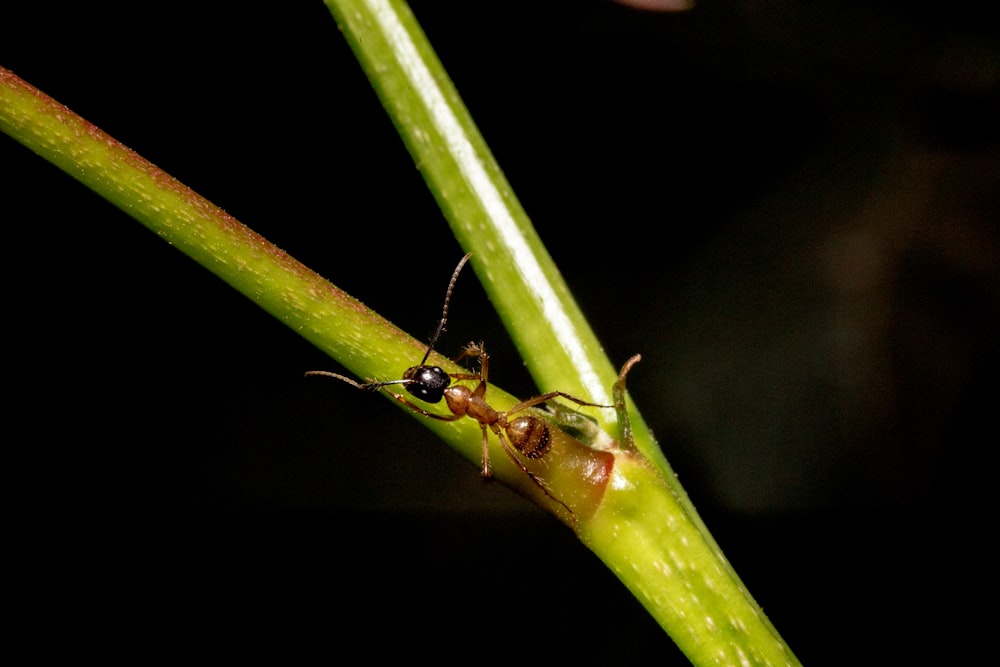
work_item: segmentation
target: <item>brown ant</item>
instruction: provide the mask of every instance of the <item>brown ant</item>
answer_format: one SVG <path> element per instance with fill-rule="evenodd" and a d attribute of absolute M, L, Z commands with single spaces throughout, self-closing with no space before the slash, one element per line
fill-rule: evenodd
<path fill-rule="evenodd" d="M 482 433 L 482 454 L 481 475 L 488 478 L 492 476 L 489 453 L 488 434 L 491 430 L 497 437 L 504 451 L 513 462 L 546 496 L 567 510 L 575 522 L 577 516 L 568 505 L 550 492 L 541 478 L 529 470 L 518 454 L 530 460 L 540 459 L 551 449 L 552 439 L 549 426 L 539 417 L 529 414 L 512 417 L 517 413 L 558 397 L 564 398 L 581 406 L 609 408 L 616 407 L 588 402 L 559 391 L 548 392 L 523 401 L 503 412 L 489 405 L 485 397 L 488 387 L 488 356 L 482 344 L 470 343 L 459 358 L 478 357 L 479 367 L 478 373 L 449 373 L 437 366 L 427 366 L 426 362 L 446 324 L 449 304 L 459 273 L 471 257 L 469 252 L 460 260 L 453 273 L 447 289 L 441 319 L 420 364 L 407 369 L 400 380 L 359 383 L 352 379 L 329 371 L 308 371 L 307 376 L 321 375 L 339 379 L 359 389 L 375 391 L 391 385 L 401 384 L 410 395 L 427 403 L 437 403 L 444 399 L 451 414 L 437 414 L 423 409 L 402 394 L 386 390 L 389 395 L 413 411 L 426 417 L 448 422 L 470 417 L 479 423 Z M 464 380 L 479 381 L 474 389 L 451 382 Z"/>

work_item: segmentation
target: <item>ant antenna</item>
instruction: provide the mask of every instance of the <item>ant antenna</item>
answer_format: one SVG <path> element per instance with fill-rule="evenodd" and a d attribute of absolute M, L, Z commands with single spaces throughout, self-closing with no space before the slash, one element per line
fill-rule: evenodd
<path fill-rule="evenodd" d="M 444 331 L 447 318 L 449 305 L 453 290 L 460 272 L 472 255 L 470 251 L 460 260 L 453 273 L 447 288 L 442 314 L 436 330 L 431 339 L 427 350 L 419 365 L 424 366 L 439 337 Z"/>

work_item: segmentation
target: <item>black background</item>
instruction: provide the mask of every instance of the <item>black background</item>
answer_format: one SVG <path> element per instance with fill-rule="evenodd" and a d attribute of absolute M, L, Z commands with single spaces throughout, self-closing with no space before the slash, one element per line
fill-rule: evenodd
<path fill-rule="evenodd" d="M 675 469 L 738 572 L 805 665 L 901 662 L 978 639 L 963 605 L 988 574 L 998 335 L 1000 328 L 998 100 L 997 28 L 967 1 L 923 10 L 909 2 L 706 2 L 684 15 L 646 14 L 603 2 L 412 3 L 413 9 L 614 362 L 642 352 L 629 387 Z M 302 371 L 336 364 L 150 232 L 5 136 L 0 138 L 1 216 L 7 258 L 10 450 L 15 533 L 7 548 L 22 558 L 18 577 L 29 589 L 23 621 L 85 653 L 146 657 L 198 651 L 216 655 L 350 655 L 405 660 L 685 664 L 685 660 L 612 575 L 559 524 L 498 485 L 483 485 L 475 470 L 390 404 L 342 385 L 302 379 Z M 432 332 L 447 278 L 462 253 L 323 3 L 131 3 L 96 2 L 2 10 L 0 63 L 76 111 L 416 336 Z M 473 339 L 487 341 L 496 383 L 524 397 L 536 391 L 471 272 L 456 289 L 444 354 Z"/>

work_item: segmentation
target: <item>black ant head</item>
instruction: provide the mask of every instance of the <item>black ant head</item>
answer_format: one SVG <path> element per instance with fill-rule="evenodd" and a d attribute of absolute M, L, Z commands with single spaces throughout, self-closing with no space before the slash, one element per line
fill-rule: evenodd
<path fill-rule="evenodd" d="M 451 384 L 451 378 L 441 367 L 421 365 L 407 369 L 403 375 L 403 383 L 408 393 L 421 400 L 430 403 L 437 403 L 442 399 L 444 390 Z"/>

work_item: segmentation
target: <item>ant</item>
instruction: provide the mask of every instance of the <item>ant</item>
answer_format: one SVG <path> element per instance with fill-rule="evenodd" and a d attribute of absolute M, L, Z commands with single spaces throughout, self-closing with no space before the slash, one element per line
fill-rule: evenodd
<path fill-rule="evenodd" d="M 459 274 L 472 255 L 468 253 L 460 261 L 454 270 L 447 289 L 441 318 L 420 363 L 407 369 L 399 380 L 379 381 L 359 383 L 352 379 L 329 371 L 308 371 L 306 376 L 326 376 L 341 380 L 359 389 L 375 391 L 400 383 L 410 395 L 427 403 L 437 403 L 444 399 L 451 414 L 437 414 L 423 409 L 402 394 L 386 390 L 388 394 L 411 410 L 425 417 L 449 422 L 468 417 L 479 423 L 482 433 L 482 452 L 481 475 L 486 478 L 492 477 L 489 452 L 488 434 L 491 430 L 497 437 L 504 451 L 516 466 L 549 498 L 563 507 L 575 521 L 577 516 L 568 505 L 550 492 L 541 478 L 529 470 L 521 456 L 531 460 L 542 459 L 551 448 L 552 440 L 549 426 L 540 418 L 531 414 L 514 415 L 558 397 L 564 398 L 581 406 L 608 408 L 616 407 L 589 402 L 559 391 L 548 392 L 523 401 L 505 411 L 496 410 L 486 401 L 489 357 L 482 344 L 469 343 L 457 360 L 467 357 L 478 357 L 479 369 L 478 373 L 449 373 L 437 366 L 425 365 L 445 327 L 450 300 Z M 452 381 L 479 381 L 474 389 Z"/>

